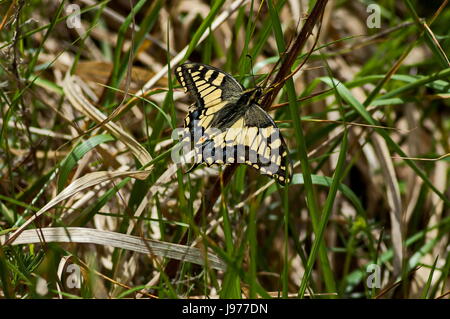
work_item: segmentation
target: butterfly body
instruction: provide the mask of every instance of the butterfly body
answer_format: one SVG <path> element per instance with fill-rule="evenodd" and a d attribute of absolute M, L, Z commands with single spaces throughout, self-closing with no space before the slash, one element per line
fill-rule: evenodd
<path fill-rule="evenodd" d="M 196 166 L 202 163 L 209 165 L 217 164 L 224 165 L 235 163 L 243 163 L 257 169 L 263 174 L 273 177 L 282 185 L 289 183 L 292 171 L 287 156 L 287 147 L 274 120 L 258 104 L 262 91 L 261 87 L 245 90 L 240 83 L 229 74 L 211 66 L 197 63 L 186 63 L 176 67 L 175 74 L 178 81 L 183 87 L 195 100 L 185 119 L 185 125 L 193 146 L 197 151 Z"/>

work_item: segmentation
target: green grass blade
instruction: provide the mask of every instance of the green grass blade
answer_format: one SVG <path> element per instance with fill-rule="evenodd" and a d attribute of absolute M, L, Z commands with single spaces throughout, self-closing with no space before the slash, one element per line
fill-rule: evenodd
<path fill-rule="evenodd" d="M 306 192 L 307 203 L 313 225 L 314 231 L 317 235 L 319 222 L 319 210 L 311 177 L 311 170 L 309 164 L 304 136 L 299 115 L 299 109 L 296 100 L 297 98 L 294 85 L 292 78 L 290 78 L 285 84 L 289 102 L 290 115 L 294 125 L 294 129 L 304 180 L 304 184 Z M 319 256 L 325 283 L 328 291 L 331 292 L 336 292 L 336 286 L 328 259 L 327 253 L 324 245 L 321 244 Z M 272 19 L 272 25 L 277 43 L 278 49 L 281 55 L 286 49 L 278 13 L 270 0 L 266 3 L 268 4 L 270 15 Z"/>
<path fill-rule="evenodd" d="M 305 273 L 302 279 L 299 290 L 299 297 L 303 298 L 306 291 L 307 286 L 314 264 L 319 247 L 321 242 L 329 219 L 331 215 L 332 210 L 336 195 L 343 176 L 345 165 L 345 159 L 347 152 L 348 139 L 347 138 L 347 131 L 345 131 L 342 140 L 341 148 L 332 183 L 321 216 L 318 233 L 316 233 L 316 237 L 313 246 L 311 250 L 305 270 Z"/>
<path fill-rule="evenodd" d="M 344 85 L 335 79 L 334 80 L 337 84 L 338 82 L 337 89 L 340 95 L 350 106 L 354 108 L 367 123 L 376 126 L 381 125 L 377 121 L 373 119 L 371 115 L 368 113 L 363 104 L 358 101 Z M 438 190 L 428 177 L 412 160 L 406 158 L 402 160 L 404 160 L 416 173 L 426 184 L 430 188 L 445 202 L 447 206 L 450 206 L 450 200 L 443 194 Z M 390 147 L 402 157 L 407 157 L 407 156 L 398 144 L 393 141 L 386 131 L 378 127 L 374 127 L 374 129 L 378 134 L 382 136 Z M 332 87 L 331 79 L 327 78 L 322 78 L 322 81 Z"/>
<path fill-rule="evenodd" d="M 66 184 L 70 173 L 75 166 L 76 166 L 78 162 L 85 154 L 93 149 L 100 144 L 115 140 L 115 138 L 108 134 L 103 134 L 101 135 L 93 136 L 76 147 L 68 154 L 61 164 L 60 173 L 58 181 L 58 193 L 62 190 Z"/>

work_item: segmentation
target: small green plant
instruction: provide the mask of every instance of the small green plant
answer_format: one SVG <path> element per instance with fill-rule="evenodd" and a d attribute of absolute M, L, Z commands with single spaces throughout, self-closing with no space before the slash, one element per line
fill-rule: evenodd
<path fill-rule="evenodd" d="M 195 298 L 449 298 L 450 160 L 449 118 L 450 74 L 448 24 L 450 13 L 445 1 L 427 5 L 420 1 L 300 1 L 250 1 L 178 2 L 172 7 L 164 1 L 135 1 L 132 7 L 120 7 L 109 1 L 78 5 L 67 2 L 13 0 L 0 3 L 0 298 Z M 200 167 L 188 173 L 189 165 L 176 164 L 171 156 L 178 146 L 173 132 L 182 125 L 190 104 L 172 70 L 187 61 L 211 64 L 231 74 L 248 89 L 260 84 L 264 89 L 260 104 L 273 117 L 286 140 L 294 170 L 292 181 L 285 188 L 247 166 Z"/>

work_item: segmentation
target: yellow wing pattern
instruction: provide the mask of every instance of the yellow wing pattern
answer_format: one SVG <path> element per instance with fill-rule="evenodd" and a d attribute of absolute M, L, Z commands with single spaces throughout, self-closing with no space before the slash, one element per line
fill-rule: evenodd
<path fill-rule="evenodd" d="M 242 163 L 259 170 L 262 174 L 271 176 L 283 185 L 289 183 L 292 170 L 288 157 L 286 145 L 277 126 L 272 119 L 257 103 L 261 92 L 260 88 L 244 91 L 243 87 L 229 74 L 211 66 L 197 63 L 186 63 L 176 68 L 175 73 L 178 81 L 183 87 L 195 100 L 185 119 L 185 125 L 196 154 L 196 166 L 204 162 L 207 166 L 216 165 L 225 165 L 235 163 Z"/>

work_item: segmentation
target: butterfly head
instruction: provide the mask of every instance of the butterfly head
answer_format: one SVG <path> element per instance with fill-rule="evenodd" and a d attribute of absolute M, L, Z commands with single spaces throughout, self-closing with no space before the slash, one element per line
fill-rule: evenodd
<path fill-rule="evenodd" d="M 252 88 L 247 90 L 242 93 L 241 101 L 245 103 L 250 103 L 248 104 L 254 103 L 258 103 L 259 100 L 263 93 L 263 91 L 262 87 L 256 86 L 258 87 Z"/>
<path fill-rule="evenodd" d="M 252 99 L 256 102 L 259 100 L 263 93 L 263 88 L 259 86 L 255 87 Z"/>

